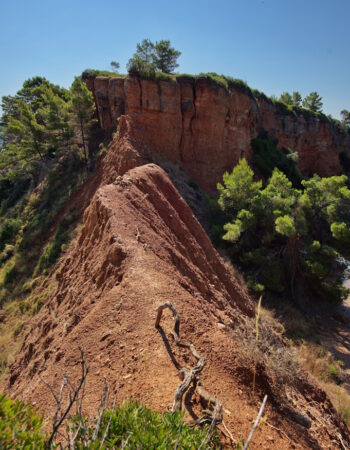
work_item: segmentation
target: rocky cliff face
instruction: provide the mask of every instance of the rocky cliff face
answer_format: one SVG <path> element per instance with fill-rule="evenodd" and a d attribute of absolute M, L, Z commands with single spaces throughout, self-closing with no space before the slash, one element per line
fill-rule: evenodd
<path fill-rule="evenodd" d="M 337 174 L 342 171 L 339 161 L 339 152 L 350 148 L 350 136 L 324 120 L 300 115 L 283 114 L 274 104 L 264 97 L 255 97 L 246 90 L 231 86 L 229 91 L 207 79 L 193 79 L 189 77 L 179 77 L 172 82 L 143 80 L 135 77 L 121 78 L 97 77 L 86 82 L 94 94 L 101 128 L 107 131 L 115 129 L 120 120 L 120 133 L 127 132 L 127 138 L 140 155 L 152 158 L 163 158 L 180 163 L 191 176 L 206 192 L 213 192 L 224 171 L 231 170 L 240 157 L 251 158 L 251 140 L 264 130 L 279 140 L 279 145 L 298 152 L 300 170 L 306 175 L 317 173 L 322 176 Z"/>

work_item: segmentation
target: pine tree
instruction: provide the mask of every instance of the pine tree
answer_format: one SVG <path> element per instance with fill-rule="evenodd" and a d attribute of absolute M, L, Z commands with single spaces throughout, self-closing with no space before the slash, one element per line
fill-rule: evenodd
<path fill-rule="evenodd" d="M 181 53 L 171 46 L 169 40 L 160 40 L 155 44 L 150 41 L 150 39 L 144 39 L 142 42 L 137 44 L 137 49 L 134 55 L 129 61 L 127 65 L 128 72 L 131 74 L 139 75 L 148 77 L 153 76 L 156 71 L 167 73 L 172 73 L 178 66 L 177 60 Z"/>
<path fill-rule="evenodd" d="M 155 43 L 154 50 L 154 64 L 157 70 L 166 73 L 172 73 L 179 65 L 177 62 L 177 60 L 181 54 L 181 52 L 172 47 L 169 40 L 161 40 Z"/>
<path fill-rule="evenodd" d="M 112 60 L 110 64 L 112 68 L 112 70 L 116 73 L 118 73 L 118 71 L 120 67 L 120 66 L 119 62 L 113 61 Z"/>
<path fill-rule="evenodd" d="M 68 149 L 72 141 L 73 134 L 73 130 L 70 123 L 69 103 L 64 101 L 61 97 L 55 95 L 51 88 L 47 88 L 43 95 L 45 106 L 39 111 L 41 116 L 43 119 L 47 132 L 47 136 L 48 146 L 51 152 L 58 156 Z"/>
<path fill-rule="evenodd" d="M 218 184 L 219 198 L 218 203 L 228 220 L 224 227 L 223 240 L 234 245 L 230 247 L 230 252 L 247 273 L 250 286 L 254 289 L 266 289 L 279 293 L 288 290 L 295 301 L 304 301 L 304 297 L 322 298 L 328 301 L 339 302 L 347 296 L 348 292 L 343 286 L 344 271 L 346 267 L 342 261 L 341 255 L 347 259 L 350 252 L 350 190 L 347 186 L 347 176 L 335 176 L 327 178 L 314 177 L 308 180 L 302 180 L 302 190 L 294 188 L 285 174 L 275 169 L 265 188 L 261 183 L 254 181 L 254 173 L 245 160 L 241 160 L 231 173 L 225 173 L 222 184 Z M 296 287 L 303 294 L 299 298 Z"/>
<path fill-rule="evenodd" d="M 310 110 L 314 112 L 321 112 L 323 107 L 322 98 L 316 91 L 310 93 L 307 97 L 305 97 L 302 103 L 303 107 Z"/>
<path fill-rule="evenodd" d="M 95 105 L 92 93 L 89 90 L 80 77 L 76 77 L 71 88 L 71 109 L 73 126 L 74 126 L 79 130 L 80 142 L 83 148 L 84 160 L 87 167 L 88 165 L 88 141 L 91 128 L 94 123 L 96 123 L 95 114 Z"/>
<path fill-rule="evenodd" d="M 292 94 L 292 104 L 298 106 L 300 106 L 302 102 L 302 98 L 301 94 L 298 91 L 294 91 Z"/>
<path fill-rule="evenodd" d="M 292 105 L 293 104 L 293 100 L 291 94 L 287 92 L 283 92 L 280 97 L 279 100 L 288 105 Z"/>

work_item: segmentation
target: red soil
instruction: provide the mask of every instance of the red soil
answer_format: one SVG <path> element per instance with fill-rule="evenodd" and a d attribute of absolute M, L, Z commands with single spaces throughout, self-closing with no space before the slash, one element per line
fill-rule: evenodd
<path fill-rule="evenodd" d="M 172 301 L 182 320 L 181 335 L 185 340 L 193 342 L 199 352 L 208 358 L 202 376 L 203 386 L 221 399 L 225 407 L 224 420 L 237 441 L 247 436 L 265 392 L 270 396 L 266 410 L 267 421 L 259 427 L 250 448 L 280 449 L 301 448 L 341 448 L 340 434 L 345 445 L 350 445 L 349 433 L 339 421 L 326 395 L 306 381 L 304 386 L 292 393 L 293 406 L 311 417 L 312 425 L 308 431 L 282 413 L 270 394 L 274 387 L 258 377 L 256 399 L 251 401 L 252 373 L 238 362 L 242 360 L 240 343 L 233 340 L 229 331 L 246 317 L 254 315 L 254 305 L 239 283 L 226 268 L 201 226 L 164 171 L 152 163 L 134 168 L 98 190 L 84 215 L 84 225 L 76 242 L 71 245 L 56 274 L 59 287 L 33 321 L 22 348 L 1 387 L 12 395 L 35 403 L 46 415 L 53 409 L 53 399 L 41 379 L 53 384 L 58 390 L 63 372 L 70 373 L 73 379 L 79 377 L 79 347 L 83 347 L 90 370 L 87 382 L 85 408 L 90 414 L 96 412 L 105 376 L 113 388 L 118 389 L 118 401 L 129 398 L 137 398 L 153 409 L 163 411 L 170 407 L 178 382 L 177 368 L 193 364 L 187 352 L 175 347 L 171 337 L 172 319 L 167 312 L 162 323 L 163 331 L 156 330 L 154 324 L 157 306 L 165 301 Z M 187 396 L 186 412 L 196 414 L 199 408 L 197 399 Z M 112 155 L 105 160 L 111 162 Z"/>

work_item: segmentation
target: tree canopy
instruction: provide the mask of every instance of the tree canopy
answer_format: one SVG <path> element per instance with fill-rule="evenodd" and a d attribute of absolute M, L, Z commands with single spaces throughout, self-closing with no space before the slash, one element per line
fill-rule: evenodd
<path fill-rule="evenodd" d="M 314 112 L 322 112 L 323 102 L 322 103 L 322 98 L 316 91 L 312 92 L 307 96 L 303 99 L 302 104 L 303 107 L 310 110 Z"/>
<path fill-rule="evenodd" d="M 172 73 L 178 66 L 177 60 L 182 53 L 172 47 L 169 40 L 161 40 L 154 43 L 149 39 L 144 39 L 142 42 L 137 44 L 136 52 L 130 60 L 127 65 L 128 72 L 132 74 L 151 74 L 157 71 L 167 73 Z"/>
<path fill-rule="evenodd" d="M 254 181 L 254 172 L 243 158 L 231 172 L 223 175 L 223 183 L 218 183 L 219 205 L 228 220 L 224 226 L 223 240 L 229 244 L 232 256 L 246 271 L 250 287 L 259 292 L 265 289 L 279 293 L 287 291 L 295 301 L 302 303 L 308 298 L 324 299 L 335 302 L 343 300 L 348 293 L 342 284 L 345 266 L 341 257 L 350 254 L 350 191 L 347 186 L 347 176 L 335 176 L 327 178 L 314 177 L 309 180 L 302 180 L 302 189 L 294 188 L 288 177 L 276 168 L 265 186 L 259 181 Z"/>
<path fill-rule="evenodd" d="M 92 95 L 80 78 L 76 78 L 70 90 L 64 89 L 51 83 L 43 77 L 35 77 L 25 81 L 22 87 L 15 96 L 5 96 L 2 100 L 3 111 L 1 132 L 2 150 L 0 157 L 0 167 L 7 172 L 25 172 L 33 175 L 44 166 L 74 149 L 74 143 L 82 146 L 87 163 L 87 140 L 90 129 L 94 122 L 95 107 Z"/>
<path fill-rule="evenodd" d="M 116 73 L 118 73 L 118 71 L 120 67 L 120 66 L 119 62 L 115 61 L 111 61 L 110 66 L 111 64 L 112 70 Z"/>
<path fill-rule="evenodd" d="M 301 95 L 298 91 L 294 91 L 291 95 L 289 92 L 283 92 L 280 97 L 279 100 L 288 105 L 296 106 L 300 106 L 302 101 L 302 99 Z"/>

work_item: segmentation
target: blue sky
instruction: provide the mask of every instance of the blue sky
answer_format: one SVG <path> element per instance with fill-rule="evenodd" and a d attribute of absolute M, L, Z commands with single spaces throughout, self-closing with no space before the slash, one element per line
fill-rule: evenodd
<path fill-rule="evenodd" d="M 119 60 L 123 72 L 128 60 L 135 50 L 136 43 L 147 37 L 152 40 L 169 39 L 181 52 L 179 72 L 190 73 L 213 71 L 244 79 L 250 86 L 271 94 L 279 95 L 283 91 L 299 90 L 303 96 L 314 90 L 318 91 L 323 98 L 325 113 L 338 117 L 341 109 L 350 109 L 350 48 L 349 44 L 350 0 L 232 0 L 170 1 L 69 0 L 0 0 L 0 45 L 2 55 L 0 61 L 0 96 L 15 93 L 21 86 L 24 80 L 35 75 L 43 75 L 53 82 L 68 87 L 75 76 L 87 68 L 109 69 L 110 60 Z"/>

